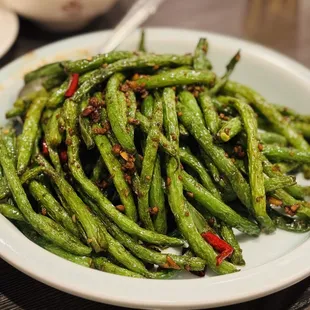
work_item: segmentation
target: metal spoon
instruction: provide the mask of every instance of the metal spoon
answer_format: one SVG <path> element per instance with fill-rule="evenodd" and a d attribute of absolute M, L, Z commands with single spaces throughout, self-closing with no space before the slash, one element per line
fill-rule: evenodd
<path fill-rule="evenodd" d="M 106 53 L 111 51 L 115 49 L 122 41 L 145 21 L 147 20 L 150 15 L 154 14 L 159 6 L 164 0 L 137 0 L 132 6 L 127 13 L 114 29 L 106 41 L 99 50 L 100 53 Z"/>

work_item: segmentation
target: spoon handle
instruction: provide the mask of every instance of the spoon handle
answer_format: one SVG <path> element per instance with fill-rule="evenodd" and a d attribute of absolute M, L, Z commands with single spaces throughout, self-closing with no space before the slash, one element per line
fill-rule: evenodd
<path fill-rule="evenodd" d="M 111 51 L 115 49 L 124 39 L 144 22 L 150 15 L 154 14 L 159 6 L 164 0 L 137 0 L 123 18 L 118 24 L 109 36 L 109 37 L 99 50 L 100 53 L 106 53 Z"/>

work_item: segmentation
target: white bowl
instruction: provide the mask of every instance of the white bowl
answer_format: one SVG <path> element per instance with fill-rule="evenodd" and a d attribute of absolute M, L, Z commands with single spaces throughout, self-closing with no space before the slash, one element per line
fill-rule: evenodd
<path fill-rule="evenodd" d="M 213 307 L 241 302 L 267 295 L 296 283 L 310 274 L 310 248 L 309 233 L 295 234 L 279 230 L 271 235 L 261 235 L 258 239 L 238 235 L 247 265 L 238 273 L 228 275 L 199 278 L 183 274 L 173 280 L 165 280 L 133 279 L 105 273 L 76 265 L 49 253 L 28 240 L 6 219 L 0 215 L 0 254 L 4 259 L 17 268 L 36 279 L 66 292 L 96 301 L 129 307 L 148 308 L 171 308 L 180 309 Z M 233 79 L 250 85 L 263 94 L 268 100 L 290 106 L 301 112 L 310 113 L 309 99 L 310 95 L 310 73 L 308 69 L 288 58 L 268 49 L 245 41 L 210 33 L 163 28 L 147 30 L 146 39 L 147 46 L 150 51 L 166 53 L 181 53 L 192 52 L 200 37 L 207 37 L 210 44 L 210 57 L 217 73 L 222 74 L 230 57 L 241 47 L 242 57 L 233 75 Z M 4 112 L 11 106 L 22 83 L 23 73 L 47 62 L 74 57 L 89 57 L 89 50 L 94 50 L 107 36 L 109 32 L 98 32 L 72 38 L 46 46 L 11 63 L 0 71 L 0 92 L 1 104 L 0 123 L 4 121 Z M 139 36 L 138 32 L 126 39 L 120 48 L 132 50 L 136 48 Z"/>
<path fill-rule="evenodd" d="M 38 22 L 45 27 L 54 31 L 72 31 L 77 30 L 85 26 L 95 17 L 100 15 L 107 11 L 115 2 L 115 0 L 25 0 L 0 0 L 0 4 L 16 12 L 20 15 Z"/>

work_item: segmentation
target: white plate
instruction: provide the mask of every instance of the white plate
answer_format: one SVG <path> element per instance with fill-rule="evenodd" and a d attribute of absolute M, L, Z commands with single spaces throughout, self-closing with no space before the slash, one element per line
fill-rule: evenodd
<path fill-rule="evenodd" d="M 12 12 L 0 7 L 0 43 L 1 41 L 0 48 L 0 58 L 6 53 L 13 44 L 14 43 L 18 33 L 19 27 L 19 22 L 18 18 L 16 14 Z"/>
<path fill-rule="evenodd" d="M 200 278 L 187 277 L 182 279 L 162 280 L 135 279 L 117 276 L 78 266 L 47 252 L 28 240 L 8 221 L 0 215 L 0 253 L 3 258 L 15 267 L 34 278 L 56 288 L 75 295 L 101 302 L 130 307 L 151 308 L 203 308 L 219 306 L 241 302 L 260 297 L 282 289 L 310 275 L 310 247 L 309 234 L 297 234 L 279 231 L 272 235 L 263 235 L 256 239 L 239 235 L 247 265 L 241 272 L 229 275 Z M 199 37 L 207 37 L 210 44 L 210 57 L 217 73 L 222 73 L 229 58 L 241 47 L 242 59 L 233 75 L 233 79 L 251 85 L 271 101 L 280 103 L 293 107 L 301 112 L 310 113 L 309 99 L 310 95 L 310 71 L 303 66 L 275 52 L 251 43 L 210 33 L 162 28 L 147 30 L 147 45 L 150 51 L 169 53 L 183 53 L 193 51 Z M 0 95 L 2 108 L 0 116 L 0 122 L 4 122 L 4 112 L 12 104 L 17 92 L 22 85 L 22 73 L 44 63 L 71 57 L 89 56 L 88 50 L 93 50 L 107 37 L 107 32 L 98 32 L 72 38 L 44 47 L 13 62 L 0 71 Z M 119 48 L 132 50 L 136 47 L 139 34 L 135 33 Z"/>

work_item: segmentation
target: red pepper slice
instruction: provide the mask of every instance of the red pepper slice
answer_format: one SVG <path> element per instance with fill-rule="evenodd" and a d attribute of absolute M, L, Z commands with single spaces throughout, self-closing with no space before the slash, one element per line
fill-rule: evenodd
<path fill-rule="evenodd" d="M 220 238 L 216 235 L 208 231 L 201 234 L 201 235 L 215 250 L 219 252 L 219 254 L 216 258 L 216 264 L 217 266 L 221 264 L 227 257 L 230 257 L 234 250 L 232 246 Z"/>
<path fill-rule="evenodd" d="M 69 86 L 65 94 L 65 97 L 69 97 L 73 96 L 76 91 L 78 87 L 79 78 L 79 74 L 77 73 L 73 73 L 71 76 L 71 77 L 70 81 Z"/>
<path fill-rule="evenodd" d="M 63 163 L 67 163 L 68 159 L 68 157 L 67 150 L 63 148 L 60 150 L 59 158 L 60 156 L 60 161 Z"/>
<path fill-rule="evenodd" d="M 42 141 L 42 152 L 44 156 L 48 156 L 49 154 L 49 152 L 47 144 L 44 138 Z"/>

